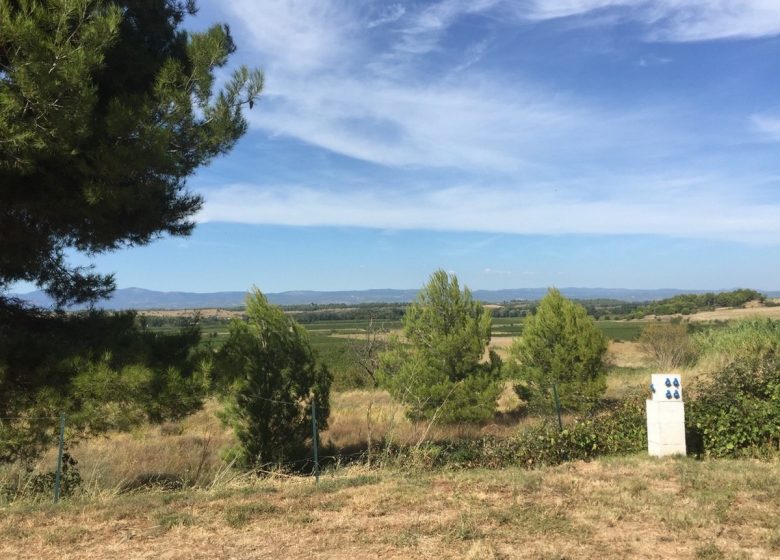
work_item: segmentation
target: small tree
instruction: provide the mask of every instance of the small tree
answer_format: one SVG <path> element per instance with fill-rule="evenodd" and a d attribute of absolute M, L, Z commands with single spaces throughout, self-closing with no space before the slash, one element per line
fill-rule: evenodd
<path fill-rule="evenodd" d="M 223 418 L 234 430 L 240 443 L 238 455 L 244 465 L 250 466 L 268 462 L 279 462 L 301 456 L 307 439 L 311 436 L 311 400 L 316 402 L 319 429 L 327 428 L 331 376 L 324 366 L 318 365 L 306 331 L 278 307 L 271 305 L 259 290 L 254 289 L 247 299 L 246 321 L 237 320 L 232 323 L 228 340 L 220 352 L 217 361 L 217 371 L 220 380 L 225 386 L 228 402 Z"/>
<path fill-rule="evenodd" d="M 444 422 L 481 421 L 493 416 L 500 388 L 498 382 L 501 363 L 497 355 L 491 351 L 487 362 L 482 362 L 490 339 L 491 319 L 489 312 L 473 299 L 468 287 L 461 291 L 456 277 L 438 269 L 431 277 L 403 318 L 404 340 L 397 337 L 391 339 L 389 350 L 380 355 L 379 379 L 395 399 L 408 405 L 407 415 L 413 419 L 436 419 Z"/>
<path fill-rule="evenodd" d="M 686 324 L 678 323 L 667 323 L 657 322 L 645 326 L 640 334 L 639 341 L 640 348 L 645 355 L 653 364 L 662 369 L 667 370 L 676 369 L 690 364 L 695 360 L 696 352 Z"/>
<path fill-rule="evenodd" d="M 376 386 L 377 378 L 377 374 L 380 364 L 380 354 L 387 349 L 387 339 L 388 331 L 383 324 L 378 324 L 372 316 L 365 330 L 365 338 L 352 340 L 351 348 L 355 363 L 359 368 L 359 373 L 371 387 Z"/>
<path fill-rule="evenodd" d="M 567 299 L 556 289 L 551 289 L 541 301 L 535 313 L 526 319 L 521 337 L 513 341 L 510 351 L 518 377 L 525 383 L 526 393 L 520 396 L 535 401 L 545 397 L 554 383 L 557 387 L 562 406 L 570 410 L 582 410 L 590 407 L 606 390 L 604 358 L 607 348 L 607 340 L 588 315 L 584 307 Z"/>

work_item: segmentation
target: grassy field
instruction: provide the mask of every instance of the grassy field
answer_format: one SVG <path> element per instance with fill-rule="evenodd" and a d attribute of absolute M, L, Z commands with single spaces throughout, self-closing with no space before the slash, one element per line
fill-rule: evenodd
<path fill-rule="evenodd" d="M 19 503 L 3 509 L 0 518 L 0 558 L 163 558 L 346 558 L 593 559 L 767 559 L 780 557 L 780 464 L 772 463 L 678 459 L 656 460 L 635 456 L 576 463 L 532 471 L 511 468 L 498 471 L 431 471 L 344 469 L 325 474 L 317 487 L 311 479 L 270 478 L 235 481 L 204 490 L 111 494 L 60 503 Z"/>
<path fill-rule="evenodd" d="M 533 470 L 511 467 L 492 471 L 424 468 L 414 461 L 396 461 L 381 451 L 386 442 L 412 450 L 421 444 L 484 436 L 509 438 L 541 419 L 518 414 L 519 399 L 508 387 L 499 400 L 499 412 L 489 424 L 444 426 L 410 422 L 385 391 L 370 389 L 346 391 L 333 387 L 329 428 L 321 434 L 325 472 L 319 487 L 308 477 L 275 471 L 262 478 L 233 469 L 222 457 L 235 438 L 215 417 L 221 405 L 212 399 L 205 409 L 181 421 L 88 440 L 70 447 L 84 481 L 76 494 L 53 506 L 49 491 L 10 502 L 0 494 L 0 558 L 347 558 L 516 558 L 547 559 L 624 558 L 759 559 L 780 558 L 780 464 L 776 461 L 653 459 L 641 455 L 572 463 Z M 602 321 L 598 325 L 611 337 L 607 398 L 620 398 L 634 387 L 647 385 L 651 370 L 634 339 L 642 322 Z M 312 343 L 326 362 L 343 372 L 354 368 L 354 351 L 363 324 L 331 321 L 310 329 Z M 518 318 L 496 320 L 494 341 L 504 352 L 519 326 Z M 29 472 L 0 469 L 0 489 Z M 50 471 L 54 463 L 53 450 L 34 466 L 36 472 Z M 371 443 L 370 469 L 365 456 L 350 464 L 351 453 L 363 454 Z M 694 370 L 682 372 L 687 383 L 700 373 Z M 218 324 L 208 334 L 223 335 Z"/>

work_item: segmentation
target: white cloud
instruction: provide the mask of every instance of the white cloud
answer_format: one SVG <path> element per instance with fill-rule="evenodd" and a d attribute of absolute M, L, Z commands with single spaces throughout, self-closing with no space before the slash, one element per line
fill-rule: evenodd
<path fill-rule="evenodd" d="M 398 55 L 417 57 L 435 48 L 443 33 L 463 16 L 488 12 L 501 6 L 503 0 L 446 0 L 415 10 L 396 4 L 385 7 L 332 0 L 271 1 L 259 9 L 249 0 L 237 0 L 228 6 L 243 22 L 260 60 L 268 67 L 265 96 L 259 111 L 249 112 L 250 124 L 273 134 L 289 136 L 346 156 L 390 166 L 442 166 L 475 169 L 515 170 L 523 164 L 523 146 L 538 146 L 578 126 L 586 126 L 587 116 L 564 103 L 561 96 L 538 90 L 530 84 L 513 83 L 510 87 L 476 71 L 447 80 L 446 76 L 476 65 L 486 48 L 484 40 L 475 41 L 440 79 L 419 79 L 414 66 L 408 68 Z M 382 30 L 390 42 L 377 50 L 372 28 L 391 25 L 392 31 Z"/>
<path fill-rule="evenodd" d="M 457 21 L 464 16 L 487 13 L 505 4 L 507 0 L 442 0 L 423 9 L 413 14 L 408 18 L 405 26 L 399 31 L 403 38 L 394 48 L 398 51 L 417 55 L 426 53 L 436 49 L 442 34 Z"/>
<path fill-rule="evenodd" d="M 307 89 L 304 82 L 285 82 L 285 95 L 272 96 L 263 111 L 252 112 L 248 115 L 254 125 L 277 134 L 288 135 L 344 155 L 388 166 L 439 166 L 485 170 L 515 170 L 523 165 L 527 154 L 553 142 L 563 134 L 594 125 L 599 119 L 559 102 L 547 95 L 530 90 L 510 92 L 494 84 L 476 84 L 467 82 L 414 85 L 374 80 L 364 81 L 345 77 L 319 80 L 316 87 Z"/>
<path fill-rule="evenodd" d="M 545 186 L 533 188 L 499 187 L 487 190 L 469 186 L 452 187 L 412 193 L 375 190 L 348 192 L 335 189 L 297 186 L 261 187 L 254 185 L 235 185 L 206 192 L 207 203 L 198 220 L 206 222 L 218 221 L 295 226 L 334 226 L 382 229 L 464 231 L 516 234 L 640 234 L 747 241 L 780 240 L 780 204 L 758 204 L 751 201 L 744 191 L 734 193 L 705 184 L 692 188 L 686 179 L 666 189 L 659 189 L 652 185 L 604 200 L 585 200 L 567 188 L 552 192 Z"/>
<path fill-rule="evenodd" d="M 345 60 L 351 59 L 359 43 L 357 39 L 363 28 L 352 8 L 354 4 L 346 0 L 267 0 L 259 4 L 252 0 L 230 0 L 226 7 L 245 25 L 255 50 L 263 55 L 261 59 L 264 67 L 278 71 L 295 74 L 307 74 L 324 70 L 331 71 Z"/>
<path fill-rule="evenodd" d="M 243 184 L 203 192 L 208 199 L 200 220 L 307 226 L 345 226 L 384 229 L 424 229 L 526 234 L 649 234 L 747 240 L 780 238 L 779 204 L 758 204 L 732 196 L 733 177 L 697 177 L 695 164 L 687 164 L 685 149 L 716 142 L 684 107 L 601 108 L 568 94 L 515 77 L 513 81 L 479 70 L 490 44 L 481 34 L 459 43 L 459 59 L 448 52 L 436 75 L 427 75 L 429 59 L 439 57 L 448 31 L 466 16 L 507 17 L 501 22 L 592 15 L 600 10 L 646 24 L 649 38 L 680 41 L 774 33 L 780 2 L 705 0 L 541 0 L 531 5 L 499 0 L 443 0 L 432 5 L 364 3 L 336 0 L 271 1 L 259 7 L 249 0 L 236 0 L 227 6 L 242 18 L 256 55 L 269 70 L 261 109 L 247 114 L 254 129 L 294 138 L 339 154 L 407 172 L 421 169 L 432 175 L 441 167 L 464 172 L 461 186 L 443 188 L 405 177 L 403 191 L 364 179 L 348 181 L 373 185 L 355 192 L 338 186 L 338 179 L 311 176 L 305 184 L 276 186 Z M 767 115 L 752 115 L 751 127 L 770 138 L 780 140 L 780 120 Z M 682 177 L 654 177 L 642 174 L 670 166 L 677 165 Z M 638 64 L 664 64 L 669 59 L 647 55 Z M 565 168 L 572 160 L 591 177 Z"/>
<path fill-rule="evenodd" d="M 406 8 L 401 4 L 391 4 L 393 5 L 387 6 L 378 13 L 375 18 L 369 21 L 367 25 L 368 28 L 373 28 L 395 22 L 404 16 L 406 12 Z"/>
<path fill-rule="evenodd" d="M 776 0 L 536 0 L 527 8 L 521 8 L 521 16 L 536 20 L 544 20 L 575 16 L 591 15 L 601 10 L 617 10 L 618 19 L 637 21 L 647 26 L 647 40 L 679 42 L 702 41 L 720 39 L 741 39 L 774 36 L 780 34 L 780 3 Z"/>
<path fill-rule="evenodd" d="M 753 114 L 750 118 L 750 122 L 753 130 L 763 136 L 763 137 L 772 141 L 780 141 L 780 117 L 763 114 Z"/>
<path fill-rule="evenodd" d="M 509 276 L 513 275 L 512 271 L 489 268 L 490 267 L 483 269 L 483 274 L 487 275 L 504 276 Z"/>

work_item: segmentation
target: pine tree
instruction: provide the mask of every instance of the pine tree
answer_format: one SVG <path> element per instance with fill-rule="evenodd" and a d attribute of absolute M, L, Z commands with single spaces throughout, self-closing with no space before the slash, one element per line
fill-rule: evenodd
<path fill-rule="evenodd" d="M 306 439 L 311 436 L 312 423 L 311 401 L 316 400 L 319 429 L 326 429 L 329 410 L 329 396 L 331 377 L 326 367 L 318 364 L 310 344 L 307 331 L 276 306 L 270 305 L 262 293 L 256 288 L 247 299 L 246 321 L 237 320 L 232 323 L 229 337 L 217 360 L 217 376 L 225 386 L 228 404 L 224 418 L 234 430 L 240 444 L 238 455 L 246 466 L 295 459 L 304 451 Z"/>
<path fill-rule="evenodd" d="M 8 296 L 9 287 L 20 281 L 35 283 L 55 299 L 58 306 L 97 300 L 114 290 L 113 277 L 67 263 L 66 254 L 76 252 L 89 256 L 149 242 L 162 235 L 186 235 L 193 229 L 192 215 L 202 206 L 202 198 L 186 190 L 186 180 L 201 166 L 229 151 L 248 128 L 241 111 L 255 102 L 263 86 L 263 73 L 240 66 L 220 89 L 215 88 L 215 71 L 225 66 L 235 47 L 227 25 L 216 25 L 203 32 L 189 33 L 181 28 L 184 18 L 197 12 L 193 0 L 0 0 L 0 416 L 45 416 L 65 410 L 73 422 L 80 416 L 85 431 L 99 430 L 105 406 L 116 404 L 137 418 L 160 419 L 190 412 L 202 397 L 196 367 L 188 361 L 201 337 L 185 337 L 172 352 L 156 351 L 171 341 L 138 331 L 132 320 L 100 314 L 67 315 L 32 309 Z M 1 425 L 0 441 L 12 432 L 18 444 L 0 451 L 0 460 L 40 446 L 48 438 L 45 426 Z M 137 352 L 128 352 L 127 340 L 139 341 Z M 133 394 L 139 402 L 123 402 Z M 108 394 L 99 388 L 114 387 Z"/>
<path fill-rule="evenodd" d="M 217 25 L 202 33 L 189 33 L 179 27 L 186 15 L 196 13 L 194 2 L 171 0 L 0 0 L 0 235 L 0 298 L 13 282 L 28 281 L 43 287 L 60 304 L 90 301 L 112 292 L 113 277 L 95 274 L 87 268 L 70 266 L 65 259 L 66 250 L 94 254 L 149 242 L 162 234 L 187 235 L 194 225 L 190 218 L 201 206 L 202 199 L 186 190 L 185 179 L 213 158 L 229 151 L 246 129 L 241 106 L 251 104 L 262 90 L 262 73 L 240 67 L 221 91 L 214 92 L 214 70 L 224 66 L 235 47 L 227 26 Z"/>
<path fill-rule="evenodd" d="M 582 410 L 593 406 L 606 389 L 604 359 L 607 348 L 607 340 L 588 315 L 584 307 L 563 297 L 557 289 L 550 289 L 548 293 L 540 302 L 535 313 L 525 320 L 521 337 L 515 339 L 510 348 L 510 356 L 518 376 L 525 384 L 526 392 L 521 396 L 535 400 L 547 398 L 553 385 L 557 386 L 562 406 L 570 410 Z"/>
<path fill-rule="evenodd" d="M 487 362 L 482 362 L 491 337 L 491 315 L 480 303 L 474 301 L 468 287 L 461 291 L 457 278 L 441 270 L 434 272 L 414 303 L 409 306 L 403 319 L 403 339 L 397 338 L 391 341 L 391 348 L 380 356 L 380 380 L 395 399 L 408 405 L 408 415 L 413 419 L 435 419 L 445 422 L 471 421 L 476 422 L 488 419 L 494 414 L 499 391 L 500 359 L 491 351 Z"/>

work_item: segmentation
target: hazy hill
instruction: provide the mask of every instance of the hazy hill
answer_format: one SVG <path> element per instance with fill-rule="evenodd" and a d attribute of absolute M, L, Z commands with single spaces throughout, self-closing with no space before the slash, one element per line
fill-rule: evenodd
<path fill-rule="evenodd" d="M 108 309 L 168 309 L 225 308 L 242 306 L 247 292 L 236 291 L 205 293 L 152 291 L 140 288 L 117 289 L 110 299 L 98 303 L 97 307 Z M 351 303 L 389 303 L 413 301 L 419 290 L 374 289 L 354 291 L 292 291 L 265 294 L 272 303 L 280 305 Z M 610 299 L 634 302 L 658 300 L 686 293 L 703 293 L 705 290 L 654 289 L 650 290 L 638 289 L 582 288 L 561 288 L 565 296 L 577 299 Z M 474 290 L 473 295 L 480 301 L 491 303 L 513 300 L 537 300 L 544 296 L 548 288 L 523 288 L 500 290 Z M 21 299 L 38 306 L 50 307 L 53 301 L 41 290 L 24 294 L 15 294 Z M 780 292 L 766 292 L 769 297 L 780 297 Z"/>

